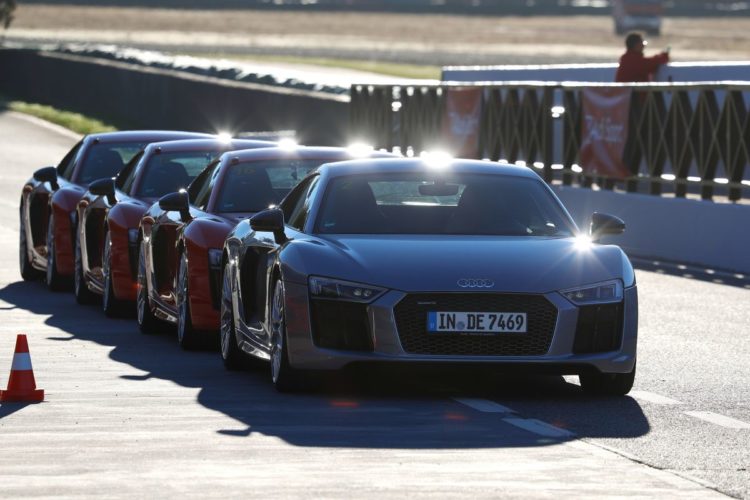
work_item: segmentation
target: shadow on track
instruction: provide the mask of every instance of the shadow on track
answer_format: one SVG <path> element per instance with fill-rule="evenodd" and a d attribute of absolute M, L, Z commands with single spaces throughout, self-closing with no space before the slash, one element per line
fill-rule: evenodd
<path fill-rule="evenodd" d="M 750 275 L 728 271 L 712 269 L 700 266 L 661 261 L 654 259 L 647 259 L 631 257 L 631 262 L 636 269 L 646 271 L 689 279 L 708 282 L 741 288 L 750 289 Z"/>
<path fill-rule="evenodd" d="M 650 427 L 639 405 L 631 397 L 596 399 L 585 396 L 577 385 L 566 383 L 562 377 L 503 376 L 483 370 L 438 373 L 409 370 L 391 373 L 384 377 L 353 377 L 347 371 L 325 379 L 320 388 L 311 393 L 296 395 L 277 394 L 271 386 L 267 367 L 241 372 L 226 372 L 217 352 L 183 352 L 172 335 L 140 335 L 134 321 L 125 319 L 107 320 L 96 307 L 79 307 L 71 294 L 50 293 L 39 283 L 17 282 L 0 289 L 0 300 L 35 314 L 47 316 L 46 324 L 70 335 L 53 334 L 48 340 L 64 342 L 76 339 L 113 347 L 110 358 L 146 373 L 135 375 L 124 369 L 121 378 L 136 383 L 154 378 L 168 380 L 185 387 L 200 388 L 197 401 L 206 408 L 222 413 L 238 421 L 237 428 L 215 429 L 219 433 L 240 438 L 254 433 L 275 436 L 297 446 L 423 449 L 523 447 L 553 444 L 569 438 L 555 439 L 543 438 L 501 422 L 503 415 L 476 411 L 451 399 L 455 397 L 474 397 L 494 400 L 522 412 L 521 416 L 539 419 L 573 431 L 580 437 L 633 437 L 646 434 Z"/>

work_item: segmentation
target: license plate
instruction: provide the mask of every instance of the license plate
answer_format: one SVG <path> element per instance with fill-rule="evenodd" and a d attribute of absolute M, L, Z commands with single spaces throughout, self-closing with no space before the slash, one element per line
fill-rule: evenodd
<path fill-rule="evenodd" d="M 428 312 L 427 329 L 429 333 L 461 333 L 482 334 L 505 333 L 527 333 L 527 314 L 515 312 L 438 312 Z"/>

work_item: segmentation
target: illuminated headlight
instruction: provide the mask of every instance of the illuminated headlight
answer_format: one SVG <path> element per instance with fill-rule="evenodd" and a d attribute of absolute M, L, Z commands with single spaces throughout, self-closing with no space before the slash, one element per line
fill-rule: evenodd
<path fill-rule="evenodd" d="M 128 232 L 128 240 L 129 244 L 133 244 L 133 245 L 137 243 L 139 231 L 138 229 L 129 229 Z"/>
<path fill-rule="evenodd" d="M 600 304 L 620 302 L 623 298 L 623 286 L 621 280 L 614 280 L 560 291 L 566 298 L 577 305 Z"/>
<path fill-rule="evenodd" d="M 344 281 L 321 277 L 309 277 L 309 284 L 310 292 L 313 297 L 320 298 L 346 300 L 355 302 L 368 303 L 373 301 L 387 291 L 385 289 L 368 285 Z"/>
<path fill-rule="evenodd" d="M 208 249 L 208 255 L 209 267 L 213 269 L 220 269 L 221 267 L 223 253 L 222 249 Z"/>

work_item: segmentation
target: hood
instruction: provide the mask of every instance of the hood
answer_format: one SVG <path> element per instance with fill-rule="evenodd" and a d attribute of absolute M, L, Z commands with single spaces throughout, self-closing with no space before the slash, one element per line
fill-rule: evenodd
<path fill-rule="evenodd" d="M 375 285 L 408 292 L 425 291 L 470 291 L 474 290 L 502 292 L 544 293 L 623 277 L 624 253 L 618 247 L 594 245 L 583 249 L 574 238 L 455 236 L 347 236 L 317 237 L 295 241 L 284 249 L 282 259 L 290 272 L 289 277 L 306 281 L 308 275 L 319 275 Z M 473 289 L 459 286 L 459 280 L 489 280 L 494 286 Z"/>

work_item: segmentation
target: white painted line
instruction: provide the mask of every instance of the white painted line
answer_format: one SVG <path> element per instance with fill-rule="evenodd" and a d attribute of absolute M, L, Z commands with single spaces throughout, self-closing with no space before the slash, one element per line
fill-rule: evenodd
<path fill-rule="evenodd" d="M 689 411 L 684 414 L 724 427 L 735 429 L 750 429 L 750 424 L 742 421 L 711 412 L 699 411 Z"/>
<path fill-rule="evenodd" d="M 502 413 L 509 414 L 516 413 L 514 410 L 489 400 L 474 398 L 454 398 L 454 400 L 460 403 L 482 412 L 491 413 Z"/>
<path fill-rule="evenodd" d="M 646 391 L 630 391 L 629 394 L 632 397 L 640 401 L 645 401 L 651 403 L 662 405 L 677 405 L 682 404 L 682 402 L 659 394 Z"/>
<path fill-rule="evenodd" d="M 503 421 L 507 423 L 541 436 L 555 438 L 564 438 L 573 437 L 576 435 L 569 431 L 535 419 L 511 418 L 504 418 Z"/>

